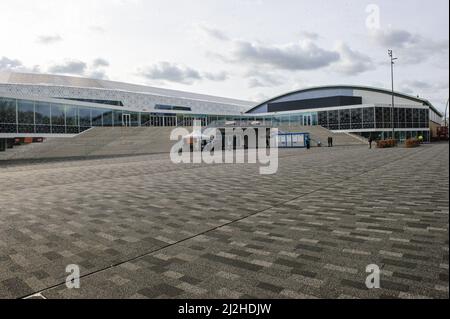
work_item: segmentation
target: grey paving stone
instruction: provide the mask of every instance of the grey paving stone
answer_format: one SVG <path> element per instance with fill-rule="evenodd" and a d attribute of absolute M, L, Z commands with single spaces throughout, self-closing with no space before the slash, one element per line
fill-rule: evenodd
<path fill-rule="evenodd" d="M 60 162 L 0 166 L 0 298 L 16 298 L 40 292 L 47 298 L 287 298 L 423 298 L 448 298 L 448 183 L 449 144 L 435 144 L 413 149 L 398 148 L 381 150 L 362 147 L 347 147 L 280 151 L 279 170 L 275 175 L 259 175 L 258 166 L 247 164 L 232 165 L 172 164 L 166 154 Z M 382 270 L 382 288 L 369 290 L 365 285 L 366 267 L 376 263 Z M 64 285 L 68 263 L 81 266 L 81 289 L 68 290 Z"/>

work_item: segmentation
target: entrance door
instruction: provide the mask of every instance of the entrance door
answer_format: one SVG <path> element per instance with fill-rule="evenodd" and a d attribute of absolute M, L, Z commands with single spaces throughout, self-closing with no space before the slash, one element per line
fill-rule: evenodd
<path fill-rule="evenodd" d="M 304 123 L 302 124 L 305 126 L 311 126 L 311 115 L 304 115 L 303 118 Z"/>
<path fill-rule="evenodd" d="M 122 117 L 122 125 L 126 127 L 130 127 L 131 125 L 131 118 L 130 114 L 123 114 Z"/>

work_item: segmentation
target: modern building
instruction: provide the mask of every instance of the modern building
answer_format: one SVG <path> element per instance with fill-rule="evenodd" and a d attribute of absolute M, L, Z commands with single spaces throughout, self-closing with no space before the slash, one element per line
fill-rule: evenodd
<path fill-rule="evenodd" d="M 309 88 L 288 93 L 271 99 L 255 106 L 247 112 L 262 117 L 272 117 L 276 122 L 305 125 L 320 125 L 332 131 L 354 133 L 367 137 L 380 138 L 387 138 L 392 136 L 392 125 L 394 125 L 395 137 L 400 140 L 421 135 L 427 140 L 431 137 L 436 135 L 436 129 L 440 126 L 442 115 L 428 100 L 399 93 L 394 93 L 394 109 L 392 105 L 392 91 L 377 88 L 358 86 L 338 85 Z"/>
<path fill-rule="evenodd" d="M 93 127 L 102 126 L 191 126 L 194 120 L 200 120 L 204 126 L 217 121 L 258 121 L 268 126 L 293 127 L 319 125 L 336 132 L 346 132 L 359 134 L 365 137 L 386 138 L 391 136 L 393 121 L 396 138 L 402 140 L 422 134 L 426 140 L 433 136 L 435 129 L 441 125 L 442 115 L 428 100 L 399 93 L 395 93 L 394 109 L 391 104 L 392 95 L 390 91 L 378 88 L 340 85 L 309 88 L 288 93 L 257 104 L 252 102 L 179 91 L 101 80 L 64 76 L 5 72 L 0 74 L 0 138 L 28 137 L 73 136 Z"/>
<path fill-rule="evenodd" d="M 243 113 L 255 103 L 246 101 L 172 90 L 109 81 L 54 75 L 18 73 L 0 73 L 0 137 L 11 136 L 9 137 L 35 136 L 43 137 L 59 135 L 64 136 L 72 136 L 92 127 L 103 126 L 190 126 L 195 118 L 201 120 L 203 125 L 215 120 Z"/>

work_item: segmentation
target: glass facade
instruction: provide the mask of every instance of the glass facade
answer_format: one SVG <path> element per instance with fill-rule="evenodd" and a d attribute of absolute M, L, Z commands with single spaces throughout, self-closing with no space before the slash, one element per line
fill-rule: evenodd
<path fill-rule="evenodd" d="M 357 108 L 326 111 L 318 112 L 319 124 L 320 125 L 331 130 L 370 129 L 392 129 L 392 107 L 372 107 L 370 108 Z M 421 128 L 429 128 L 429 113 L 427 109 L 407 108 L 394 108 L 394 128 L 412 128 L 416 129 Z"/>
<path fill-rule="evenodd" d="M 204 127 L 216 121 L 234 121 L 238 123 L 242 122 L 257 121 L 263 125 L 278 126 L 299 126 L 319 125 L 332 130 L 360 130 L 369 129 L 390 130 L 392 123 L 391 113 L 393 108 L 387 107 L 349 108 L 316 112 L 302 112 L 286 114 L 275 113 L 271 115 L 258 116 L 254 114 L 232 115 L 203 115 L 199 114 L 132 112 L 124 109 L 116 110 L 105 108 L 99 108 L 63 103 L 51 103 L 21 99 L 7 98 L 0 97 L 0 133 L 66 134 L 76 134 L 93 127 L 136 126 L 192 126 L 195 120 L 199 120 Z M 429 113 L 427 109 L 395 108 L 394 113 L 395 128 L 429 129 Z"/>

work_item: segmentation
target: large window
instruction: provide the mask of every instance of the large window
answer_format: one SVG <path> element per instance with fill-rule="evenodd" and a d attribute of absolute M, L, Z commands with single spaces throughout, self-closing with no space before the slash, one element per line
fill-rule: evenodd
<path fill-rule="evenodd" d="M 362 116 L 363 116 L 361 107 L 356 109 L 351 109 L 351 128 L 354 129 L 361 129 L 362 127 Z"/>
<path fill-rule="evenodd" d="M 91 127 L 91 125 L 95 126 L 99 126 L 92 123 L 91 122 L 91 109 L 87 108 L 81 108 L 81 107 L 77 110 L 79 110 L 79 123 L 80 127 Z M 98 125 L 101 126 L 101 125 L 102 124 Z"/>
<path fill-rule="evenodd" d="M 405 128 L 406 126 L 406 109 L 404 108 L 398 108 L 398 114 L 399 120 L 398 127 L 401 128 Z"/>
<path fill-rule="evenodd" d="M 92 126 L 96 127 L 101 126 L 103 126 L 103 115 L 104 111 L 100 109 L 93 109 L 91 110 L 92 120 Z"/>
<path fill-rule="evenodd" d="M 51 126 L 50 128 L 51 120 L 51 115 L 50 104 L 45 102 L 36 102 L 35 105 L 35 115 L 36 133 L 51 133 Z"/>
<path fill-rule="evenodd" d="M 122 110 L 116 110 L 112 111 L 114 112 L 114 125 L 112 126 L 122 126 L 122 114 L 123 114 Z"/>
<path fill-rule="evenodd" d="M 406 119 L 405 120 L 405 127 L 408 128 L 412 128 L 413 122 L 412 109 L 408 108 L 406 109 L 405 110 L 405 115 Z"/>
<path fill-rule="evenodd" d="M 141 116 L 141 126 L 148 126 L 150 122 L 150 114 L 148 113 L 142 113 Z M 178 123 L 182 123 L 183 119 L 182 116 L 178 118 Z"/>
<path fill-rule="evenodd" d="M 333 110 L 335 111 L 328 111 L 328 115 L 329 127 L 330 130 L 338 130 L 339 128 L 339 111 L 337 110 Z"/>
<path fill-rule="evenodd" d="M 5 133 L 14 133 L 17 131 L 16 118 L 16 100 L 10 99 L 4 99 L 0 98 L 0 132 Z"/>
<path fill-rule="evenodd" d="M 420 110 L 418 109 L 414 109 L 412 110 L 413 112 L 413 122 L 412 126 L 415 128 L 418 128 L 419 126 L 420 119 L 419 121 L 420 114 Z"/>
<path fill-rule="evenodd" d="M 78 110 L 76 106 L 71 106 L 67 105 L 66 108 L 66 132 L 69 134 L 76 134 L 79 132 L 78 128 L 79 124 L 78 117 Z"/>
<path fill-rule="evenodd" d="M 34 101 L 18 100 L 17 106 L 18 108 L 18 133 L 35 133 L 34 122 Z"/>
<path fill-rule="evenodd" d="M 328 112 L 326 111 L 321 111 L 319 112 L 318 113 L 318 124 L 323 127 L 328 128 Z"/>
<path fill-rule="evenodd" d="M 18 123 L 21 124 L 34 124 L 34 102 L 30 101 L 22 100 L 18 100 Z"/>
<path fill-rule="evenodd" d="M 376 107 L 375 110 L 375 116 L 376 128 L 383 128 L 384 126 L 383 112 L 383 108 L 381 107 Z"/>
<path fill-rule="evenodd" d="M 375 128 L 375 113 L 374 108 L 370 107 L 372 108 L 364 108 L 363 111 L 363 128 Z"/>
<path fill-rule="evenodd" d="M 342 130 L 347 130 L 351 128 L 350 123 L 351 119 L 350 115 L 350 111 L 349 109 L 345 109 L 343 110 L 339 110 L 340 128 Z"/>
<path fill-rule="evenodd" d="M 111 110 L 103 110 L 103 126 L 113 126 L 113 111 Z"/>
<path fill-rule="evenodd" d="M 391 114 L 392 108 L 388 107 L 384 107 L 386 108 L 383 108 L 383 116 L 384 128 L 392 128 L 392 121 Z"/>
<path fill-rule="evenodd" d="M 65 106 L 60 104 L 52 104 L 51 107 L 51 115 L 52 133 L 57 134 L 62 134 L 66 133 L 65 130 Z"/>

